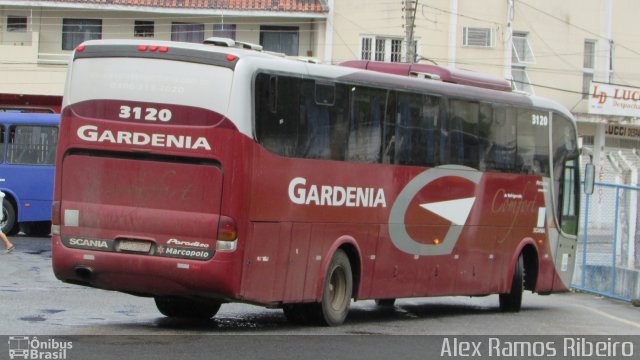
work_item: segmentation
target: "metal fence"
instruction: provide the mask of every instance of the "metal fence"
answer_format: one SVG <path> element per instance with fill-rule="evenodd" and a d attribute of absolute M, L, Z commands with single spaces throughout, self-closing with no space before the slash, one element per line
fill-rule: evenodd
<path fill-rule="evenodd" d="M 640 187 L 602 183 L 596 183 L 593 195 L 583 195 L 581 227 L 576 255 L 576 266 L 572 286 L 576 289 L 595 293 L 610 297 L 629 301 L 640 298 L 640 217 L 638 210 Z"/>

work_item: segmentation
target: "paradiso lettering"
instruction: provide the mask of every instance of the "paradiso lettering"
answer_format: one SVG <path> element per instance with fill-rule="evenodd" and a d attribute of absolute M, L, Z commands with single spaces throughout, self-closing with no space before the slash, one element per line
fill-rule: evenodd
<path fill-rule="evenodd" d="M 155 147 L 160 147 L 197 150 L 198 149 L 211 150 L 209 143 L 205 137 L 200 137 L 194 138 L 190 136 L 161 134 L 149 134 L 138 132 L 117 131 L 103 130 L 101 132 L 97 126 L 89 125 L 85 125 L 78 128 L 77 134 L 80 139 L 91 142 L 107 142 L 115 144 L 140 145 L 149 145 Z"/>
<path fill-rule="evenodd" d="M 291 180 L 288 189 L 288 194 L 290 199 L 294 204 L 303 205 L 330 206 L 363 207 L 386 207 L 386 200 L 383 188 L 346 187 L 325 185 L 318 185 L 312 184 L 307 187 L 307 179 L 301 177 L 297 177 Z"/>

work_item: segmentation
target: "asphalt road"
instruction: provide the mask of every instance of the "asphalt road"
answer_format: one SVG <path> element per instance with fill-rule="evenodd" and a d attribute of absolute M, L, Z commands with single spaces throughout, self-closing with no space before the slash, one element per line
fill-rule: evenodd
<path fill-rule="evenodd" d="M 86 348 L 90 358 L 117 358 L 121 351 L 133 351 L 139 359 L 154 358 L 148 349 L 155 349 L 163 359 L 178 348 L 190 358 L 197 358 L 211 348 L 216 354 L 234 358 L 301 358 L 320 359 L 361 358 L 389 358 L 399 351 L 403 352 L 402 358 L 430 359 L 428 354 L 442 355 L 443 339 L 469 337 L 487 342 L 491 336 L 515 336 L 519 339 L 543 339 L 549 335 L 558 335 L 558 339 L 589 335 L 602 335 L 605 339 L 627 339 L 626 334 L 637 343 L 634 356 L 640 355 L 640 310 L 628 303 L 589 294 L 571 292 L 546 296 L 525 293 L 522 312 L 513 314 L 499 312 L 497 296 L 475 298 L 455 297 L 400 299 L 392 309 L 378 308 L 373 301 L 356 301 L 344 325 L 336 328 L 290 325 L 280 309 L 270 309 L 244 304 L 224 304 L 214 319 L 207 321 L 174 320 L 163 317 L 156 309 L 152 299 L 66 284 L 57 280 L 50 269 L 50 238 L 12 237 L 17 249 L 9 255 L 0 255 L 0 337 L 22 335 L 44 339 L 52 337 L 74 339 L 77 353 Z M 0 359 L 6 354 L 7 342 L 0 340 Z"/>

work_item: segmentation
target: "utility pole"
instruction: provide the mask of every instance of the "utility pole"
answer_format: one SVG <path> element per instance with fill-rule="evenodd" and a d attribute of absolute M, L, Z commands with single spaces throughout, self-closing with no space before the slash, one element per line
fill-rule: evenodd
<path fill-rule="evenodd" d="M 513 25 L 512 23 L 514 19 L 514 0 L 507 0 L 507 4 L 506 25 L 504 32 L 504 70 L 503 74 L 504 78 L 510 81 L 513 79 L 512 72 L 512 65 L 513 47 L 512 43 L 513 39 Z"/>
<path fill-rule="evenodd" d="M 406 61 L 409 63 L 416 63 L 416 45 L 414 41 L 414 31 L 416 11 L 418 6 L 418 0 L 405 0 L 405 31 L 406 53 Z"/>

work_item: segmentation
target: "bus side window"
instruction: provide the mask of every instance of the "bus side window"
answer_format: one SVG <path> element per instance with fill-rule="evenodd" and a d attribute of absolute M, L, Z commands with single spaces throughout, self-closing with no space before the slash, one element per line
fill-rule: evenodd
<path fill-rule="evenodd" d="M 330 107 L 334 104 L 329 99 L 328 95 L 330 91 L 324 88 L 330 85 L 317 84 L 312 81 L 307 80 L 303 80 L 301 88 L 300 87 L 302 99 L 300 107 L 300 120 L 301 128 L 299 134 L 300 138 L 297 156 L 302 158 L 323 159 L 328 159 L 330 154 Z M 336 90 L 332 85 L 331 90 Z"/>
<path fill-rule="evenodd" d="M 450 163 L 463 165 L 475 168 L 478 168 L 478 143 L 477 132 L 478 122 L 479 104 L 467 101 L 459 100 L 451 100 L 451 114 L 449 131 L 450 157 Z"/>
<path fill-rule="evenodd" d="M 414 155 L 420 159 L 419 165 L 434 166 L 439 165 L 440 147 L 440 127 L 441 123 L 440 118 L 440 98 L 435 96 L 425 95 L 421 102 L 421 110 L 415 135 L 417 137 L 415 141 Z"/>
<path fill-rule="evenodd" d="M 256 76 L 255 85 L 255 113 L 256 135 L 257 141 L 266 149 L 281 156 L 295 156 L 298 138 L 299 114 L 299 109 L 297 105 L 299 101 L 299 86 L 300 80 L 295 78 L 261 73 Z"/>
<path fill-rule="evenodd" d="M 347 149 L 347 160 L 354 161 L 372 163 L 376 163 L 380 161 L 382 138 L 382 125 L 385 109 L 386 95 L 386 91 L 378 89 L 358 87 L 353 86 L 350 91 L 351 95 L 350 114 L 350 125 Z"/>
<path fill-rule="evenodd" d="M 43 138 L 43 153 L 42 157 L 43 161 L 42 163 L 46 165 L 51 165 L 55 164 L 55 159 L 57 146 L 58 136 L 58 127 L 46 127 L 45 134 Z"/>
<path fill-rule="evenodd" d="M 493 125 L 493 110 L 490 104 L 484 103 L 480 105 L 478 128 L 478 146 L 479 164 L 478 166 L 479 170 L 483 171 L 487 170 L 487 162 L 491 162 L 491 159 L 486 158 L 492 145 L 490 136 L 491 132 L 491 128 Z"/>
<path fill-rule="evenodd" d="M 0 163 L 4 162 L 4 153 L 5 135 L 5 127 L 2 125 L 0 125 Z"/>
<path fill-rule="evenodd" d="M 494 107 L 493 116 L 493 121 L 488 132 L 487 145 L 484 156 L 484 162 L 487 170 L 493 170 L 505 172 L 514 172 L 516 164 L 516 134 L 515 111 L 507 107 Z"/>
<path fill-rule="evenodd" d="M 393 91 L 389 91 L 387 98 L 387 104 L 383 124 L 382 154 L 381 162 L 387 164 L 391 164 L 395 163 L 395 129 L 397 92 Z"/>
<path fill-rule="evenodd" d="M 335 83 L 329 83 L 310 80 L 301 80 L 299 90 L 301 96 L 300 105 L 300 124 L 298 136 L 298 144 L 297 157 L 315 159 L 344 160 L 347 144 L 349 97 L 347 85 Z"/>
<path fill-rule="evenodd" d="M 517 149 L 518 159 L 522 159 L 520 173 L 541 176 L 549 176 L 548 168 L 549 152 L 549 122 L 544 120 L 549 118 L 549 113 L 544 111 L 537 111 L 526 109 L 518 109 L 517 136 Z"/>

